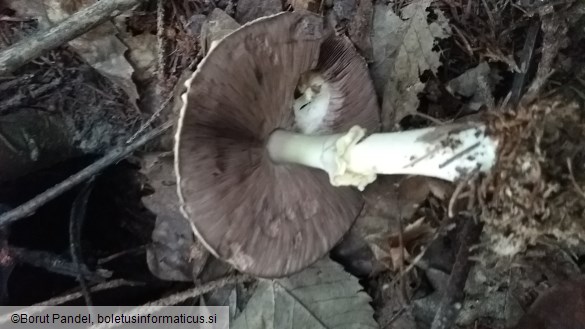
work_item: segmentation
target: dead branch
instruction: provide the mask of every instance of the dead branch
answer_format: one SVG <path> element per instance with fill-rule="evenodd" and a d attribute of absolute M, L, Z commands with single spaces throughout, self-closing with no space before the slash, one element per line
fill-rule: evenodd
<path fill-rule="evenodd" d="M 246 275 L 239 274 L 232 275 L 209 282 L 155 301 L 132 309 L 128 314 L 145 313 L 153 313 L 164 307 L 175 305 L 190 298 L 197 297 L 203 294 L 210 292 L 227 285 L 253 281 L 253 277 Z M 59 305 L 77 298 L 81 297 L 81 293 L 75 293 L 70 295 L 54 299 L 38 304 L 24 308 L 19 311 L 32 315 L 44 311 L 54 305 Z M 102 284 L 99 290 L 106 290 L 121 286 L 132 285 L 137 284 L 123 280 L 115 280 Z M 102 329 L 115 327 L 122 324 L 109 323 L 111 324 L 99 325 Z M 0 316 L 0 326 L 9 321 L 9 316 Z M 93 292 L 98 291 L 98 286 L 91 288 Z M 92 326 L 94 329 L 96 326 Z"/>
<path fill-rule="evenodd" d="M 15 260 L 10 251 L 8 245 L 9 232 L 9 228 L 0 229 L 0 306 L 7 305 L 8 299 L 8 282 L 14 268 L 16 264 Z M 9 210 L 10 208 L 0 203 L 0 213 Z"/>
<path fill-rule="evenodd" d="M 36 250 L 32 250 L 11 246 L 7 246 L 7 249 L 10 255 L 18 262 L 27 264 L 34 267 L 42 268 L 50 272 L 68 276 L 76 277 L 78 270 L 74 264 L 63 258 L 49 252 Z M 81 272 L 86 279 L 93 282 L 97 282 L 105 280 L 112 276 L 112 272 L 104 269 L 98 269 L 94 272 L 90 271 L 85 265 L 81 265 Z"/>
<path fill-rule="evenodd" d="M 87 306 L 93 306 L 89 289 L 88 289 L 86 277 L 82 270 L 83 267 L 81 249 L 81 229 L 85 220 L 85 217 L 87 206 L 93 187 L 94 178 L 87 181 L 73 203 L 70 216 L 69 227 L 69 242 L 71 258 L 76 267 L 77 272 L 76 276 L 80 286 Z"/>
<path fill-rule="evenodd" d="M 34 307 L 35 311 L 41 311 L 51 306 L 58 306 L 73 301 L 82 297 L 82 292 L 78 291 L 62 296 L 60 296 L 32 305 L 31 308 Z M 109 281 L 98 284 L 90 288 L 90 292 L 94 293 L 102 291 L 111 290 L 121 287 L 136 287 L 146 285 L 143 282 L 129 281 L 125 279 L 118 279 Z"/>
<path fill-rule="evenodd" d="M 153 313 L 166 307 L 176 305 L 190 298 L 197 297 L 203 294 L 210 292 L 227 285 L 253 281 L 253 277 L 246 275 L 239 274 L 222 278 L 193 288 L 158 300 L 135 308 L 125 314 L 140 314 Z M 116 323 L 110 323 L 102 325 L 96 325 L 89 328 L 107 329 L 117 327 L 118 327 L 122 324 Z"/>
<path fill-rule="evenodd" d="M 537 37 L 539 33 L 540 27 L 539 21 L 533 21 L 528 30 L 522 52 L 520 66 L 520 72 L 516 73 L 514 78 L 513 83 L 511 90 L 511 103 L 514 107 L 519 103 L 525 83 L 526 76 L 528 72 L 533 56 Z"/>
<path fill-rule="evenodd" d="M 553 66 L 554 61 L 557 57 L 568 32 L 568 27 L 563 14 L 559 15 L 554 13 L 542 17 L 542 22 L 541 26 L 543 33 L 543 42 L 541 51 L 542 53 L 535 77 L 529 86 L 525 96 L 523 98 L 523 103 L 529 103 L 538 97 L 548 79 L 554 72 Z"/>
<path fill-rule="evenodd" d="M 458 249 L 456 257 L 446 289 L 432 324 L 431 329 L 447 329 L 454 328 L 456 319 L 462 306 L 461 304 L 464 299 L 464 288 L 472 264 L 469 257 L 470 249 L 478 240 L 482 231 L 483 225 L 475 221 L 472 217 L 462 216 L 459 222 L 463 225 L 462 229 L 458 232 Z"/>
<path fill-rule="evenodd" d="M 107 167 L 123 159 L 155 138 L 159 136 L 169 129 L 173 125 L 173 121 L 170 120 L 162 125 L 146 133 L 140 138 L 133 143 L 125 146 L 117 147 L 112 150 L 100 159 L 82 170 L 23 204 L 15 208 L 0 215 L 0 227 L 3 227 L 20 219 L 31 215 L 42 206 L 56 198 L 65 192 L 97 174 Z"/>
<path fill-rule="evenodd" d="M 0 75 L 5 75 L 19 68 L 44 52 L 54 49 L 75 38 L 87 32 L 111 18 L 116 16 L 140 3 L 142 0 L 101 0 L 92 5 L 87 7 L 72 15 L 57 25 L 47 30 L 40 31 L 29 37 L 20 41 L 0 52 Z"/>

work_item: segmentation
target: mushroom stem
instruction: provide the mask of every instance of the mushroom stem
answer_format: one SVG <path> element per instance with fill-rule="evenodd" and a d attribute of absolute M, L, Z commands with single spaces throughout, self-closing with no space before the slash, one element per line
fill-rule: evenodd
<path fill-rule="evenodd" d="M 267 146 L 268 152 L 272 160 L 278 163 L 293 163 L 324 170 L 329 174 L 331 184 L 335 186 L 357 186 L 361 191 L 367 185 L 375 180 L 377 175 L 407 174 L 434 177 L 451 181 L 455 181 L 476 169 L 483 172 L 489 171 L 495 165 L 498 140 L 486 133 L 485 124 L 452 124 L 443 126 L 390 133 L 375 133 L 364 138 L 366 130 L 358 126 L 354 126 L 345 134 L 338 134 L 317 136 L 307 135 L 278 130 L 270 136 Z"/>

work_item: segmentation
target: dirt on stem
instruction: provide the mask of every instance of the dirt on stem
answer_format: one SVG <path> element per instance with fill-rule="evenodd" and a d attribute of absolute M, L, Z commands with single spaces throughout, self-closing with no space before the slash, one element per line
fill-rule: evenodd
<path fill-rule="evenodd" d="M 498 161 L 490 175 L 483 180 L 479 198 L 482 209 L 481 220 L 486 223 L 485 232 L 492 250 L 499 255 L 513 256 L 524 251 L 527 246 L 533 245 L 545 238 L 552 238 L 562 245 L 573 246 L 585 239 L 585 196 L 583 189 L 585 182 L 585 119 L 580 108 L 576 105 L 559 99 L 545 99 L 526 104 L 521 104 L 515 109 L 501 109 L 489 114 L 488 123 L 489 131 L 500 140 Z"/>

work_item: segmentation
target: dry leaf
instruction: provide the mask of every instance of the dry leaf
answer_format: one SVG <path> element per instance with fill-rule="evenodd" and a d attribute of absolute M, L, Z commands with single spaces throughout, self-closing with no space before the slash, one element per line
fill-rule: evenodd
<path fill-rule="evenodd" d="M 138 93 L 135 85 L 132 79 L 133 69 L 126 59 L 124 55 L 128 48 L 124 44 L 117 36 L 118 30 L 114 24 L 106 22 L 68 43 L 86 62 L 103 75 L 112 81 L 126 93 L 130 100 L 131 104 L 134 104 L 138 98 Z M 45 0 L 47 8 L 47 15 L 52 23 L 56 24 L 83 8 L 94 4 L 96 0 Z"/>
<path fill-rule="evenodd" d="M 128 61 L 134 69 L 134 77 L 137 81 L 145 83 L 154 78 L 155 78 L 157 59 L 157 39 L 155 35 L 148 33 L 144 33 L 136 35 L 132 35 L 129 33 L 122 33 L 120 37 L 129 50 L 127 54 Z"/>
<path fill-rule="evenodd" d="M 117 36 L 119 31 L 114 24 L 107 22 L 100 25 L 79 37 L 69 42 L 70 47 L 86 62 L 124 91 L 129 99 L 134 106 L 138 98 L 138 93 L 132 78 L 134 70 L 123 54 L 129 49 Z M 41 28 L 48 28 L 57 24 L 81 9 L 95 3 L 95 0 L 10 0 L 9 6 L 18 13 L 38 19 Z"/>
<path fill-rule="evenodd" d="M 493 108 L 495 104 L 493 93 L 495 86 L 499 81 L 500 77 L 498 73 L 491 70 L 490 66 L 486 62 L 482 62 L 477 66 L 468 70 L 448 83 L 447 88 L 450 92 L 456 94 L 469 98 L 471 98 L 466 106 L 469 111 L 477 111 L 483 106 L 488 106 L 488 108 Z"/>
<path fill-rule="evenodd" d="M 160 107 L 160 100 L 158 94 L 158 81 L 156 73 L 157 68 L 158 48 L 157 39 L 155 35 L 147 32 L 142 34 L 134 35 L 127 33 L 122 30 L 119 36 L 129 50 L 126 54 L 127 59 L 134 69 L 133 79 L 137 82 L 137 88 L 140 92 L 139 97 L 138 106 L 143 114 L 155 114 Z"/>
<path fill-rule="evenodd" d="M 373 60 L 373 50 L 371 37 L 372 27 L 372 23 L 374 12 L 373 0 L 358 0 L 355 14 L 351 18 L 348 28 L 348 35 L 351 40 L 364 58 L 369 62 Z"/>
<path fill-rule="evenodd" d="M 344 237 L 340 243 L 330 251 L 330 257 L 344 266 L 345 269 L 352 274 L 359 277 L 365 277 L 372 276 L 387 269 L 379 263 L 368 243 L 364 239 L 357 230 L 352 228 Z"/>
<path fill-rule="evenodd" d="M 177 194 L 172 155 L 167 157 L 156 154 L 148 154 L 143 157 L 142 173 L 148 177 L 150 184 L 155 192 L 143 198 L 144 205 L 157 216 L 155 229 L 152 234 L 152 242 L 147 251 L 147 261 L 150 271 L 161 279 L 177 281 L 191 281 L 198 277 L 206 263 L 209 254 L 203 245 L 196 240 L 188 222 L 182 215 L 179 209 L 179 202 Z"/>
<path fill-rule="evenodd" d="M 241 26 L 230 16 L 221 9 L 215 8 L 208 16 L 206 20 L 203 24 L 201 30 L 200 41 L 203 54 L 206 54 L 224 37 Z"/>
<path fill-rule="evenodd" d="M 443 197 L 448 187 L 441 184 L 436 180 L 417 176 L 408 177 L 394 176 L 381 176 L 378 180 L 369 186 L 363 194 L 366 201 L 365 213 L 357 219 L 353 228 L 365 241 L 369 245 L 377 260 L 387 268 L 393 270 L 398 268 L 397 255 L 402 254 L 398 240 L 400 229 L 400 221 L 405 226 L 402 235 L 406 254 L 416 254 L 418 247 L 422 244 L 434 233 L 434 229 L 421 218 L 412 222 L 413 216 L 422 202 L 426 200 L 430 194 L 438 193 Z"/>
<path fill-rule="evenodd" d="M 305 10 L 317 13 L 319 13 L 322 6 L 322 1 L 320 0 L 293 0 L 289 1 L 293 9 L 298 10 Z"/>
<path fill-rule="evenodd" d="M 251 21 L 261 17 L 272 15 L 282 11 L 282 4 L 280 0 L 238 0 L 237 5 L 235 16 L 237 23 L 244 24 Z"/>
<path fill-rule="evenodd" d="M 428 22 L 428 10 L 432 0 L 422 0 L 413 2 L 402 9 L 401 18 L 392 11 L 392 7 L 380 4 L 376 5 L 374 11 L 374 33 L 373 38 L 374 54 L 373 77 L 378 90 L 382 92 L 383 99 L 382 106 L 382 122 L 384 130 L 391 130 L 403 117 L 416 112 L 419 104 L 418 93 L 424 89 L 425 84 L 420 79 L 420 75 L 428 70 L 435 75 L 440 65 L 440 52 L 435 50 L 436 41 L 449 37 L 451 31 L 446 18 L 438 8 L 433 8 L 436 18 L 432 23 Z"/>
<path fill-rule="evenodd" d="M 369 235 L 366 239 L 369 243 L 377 259 L 389 269 L 395 271 L 409 263 L 412 259 L 411 255 L 419 250 L 417 248 L 429 242 L 435 233 L 435 229 L 425 222 L 423 217 L 406 226 L 402 233 L 402 245 L 399 232 L 390 232 L 382 234 Z"/>
<path fill-rule="evenodd" d="M 345 272 L 341 266 L 327 257 L 301 272 L 282 279 L 260 281 L 255 292 L 242 313 L 234 322 L 233 329 L 265 329 L 278 328 L 301 329 L 345 328 L 349 329 L 380 328 L 373 317 L 374 312 L 370 304 L 371 298 L 366 294 L 356 278 Z"/>

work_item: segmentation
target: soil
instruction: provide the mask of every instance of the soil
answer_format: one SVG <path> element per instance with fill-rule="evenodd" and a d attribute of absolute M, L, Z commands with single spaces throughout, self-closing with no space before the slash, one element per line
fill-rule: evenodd
<path fill-rule="evenodd" d="M 419 95 L 419 115 L 409 115 L 394 125 L 409 129 L 479 116 L 488 123 L 490 133 L 500 139 L 498 164 L 489 176 L 475 178 L 459 190 L 455 185 L 418 177 L 384 177 L 364 191 L 365 207 L 352 230 L 331 253 L 331 257 L 358 278 L 373 300 L 374 314 L 381 328 L 430 328 L 444 295 L 460 296 L 454 328 L 513 328 L 544 292 L 585 274 L 585 75 L 585 40 L 583 36 L 585 5 L 577 1 L 548 2 L 454 1 L 433 1 L 427 12 L 429 21 L 435 20 L 439 9 L 448 18 L 453 36 L 436 43 L 433 48 L 441 50 L 441 66 L 436 75 L 427 71 L 420 74 L 426 88 Z M 279 9 L 282 3 L 268 0 L 171 0 L 158 9 L 155 1 L 148 1 L 127 14 L 124 21 L 127 35 L 145 34 L 157 44 L 156 62 L 142 70 L 130 60 L 137 70 L 132 78 L 142 99 L 135 104 L 124 91 L 65 44 L 0 78 L 0 214 L 16 207 L 79 171 L 106 153 L 132 141 L 134 135 L 175 116 L 172 95 L 180 94 L 186 71 L 194 68 L 205 54 L 198 36 L 213 9 L 220 9 L 242 23 Z M 136 305 L 150 302 L 186 288 L 206 283 L 235 271 L 209 254 L 191 234 L 184 234 L 184 223 L 172 223 L 180 215 L 173 201 L 175 187 L 172 163 L 168 158 L 173 137 L 169 133 L 95 176 L 84 220 L 71 215 L 82 187 L 76 187 L 44 205 L 34 214 L 0 230 L 0 305 L 29 305 L 46 302 L 58 296 L 70 296 L 66 304 L 84 305 L 87 300 L 79 285 L 77 265 L 71 257 L 70 248 L 79 250 L 94 305 Z M 320 11 L 350 38 L 366 59 L 374 58 L 365 22 L 378 2 L 330 0 L 316 7 L 313 1 L 286 2 L 284 8 L 296 5 Z M 495 106 L 482 105 L 477 112 L 470 113 L 471 96 L 461 96 L 448 87 L 449 81 L 486 61 L 500 78 L 490 92 Z M 0 3 L 0 51 L 42 27 L 28 14 Z M 458 291 L 448 283 L 460 248 L 469 248 L 468 267 Z M 474 221 L 482 231 L 481 237 L 467 246 L 461 234 L 465 221 Z M 542 27 L 534 44 L 525 46 L 526 35 L 534 21 Z M 206 301 L 216 301 L 230 294 L 233 285 L 205 295 Z M 83 222 L 80 237 L 74 238 L 69 229 L 70 220 Z M 510 98 L 519 75 L 524 79 L 518 101 Z M 398 12 L 408 4 L 400 1 L 389 4 Z M 518 64 L 529 58 L 527 71 L 520 73 Z M 252 290 L 254 285 L 238 284 L 235 290 Z M 164 13 L 163 23 L 157 21 L 157 13 Z M 200 303 L 199 297 L 186 302 Z M 171 106 L 162 106 L 169 98 Z M 455 209 L 455 218 L 447 216 Z"/>

